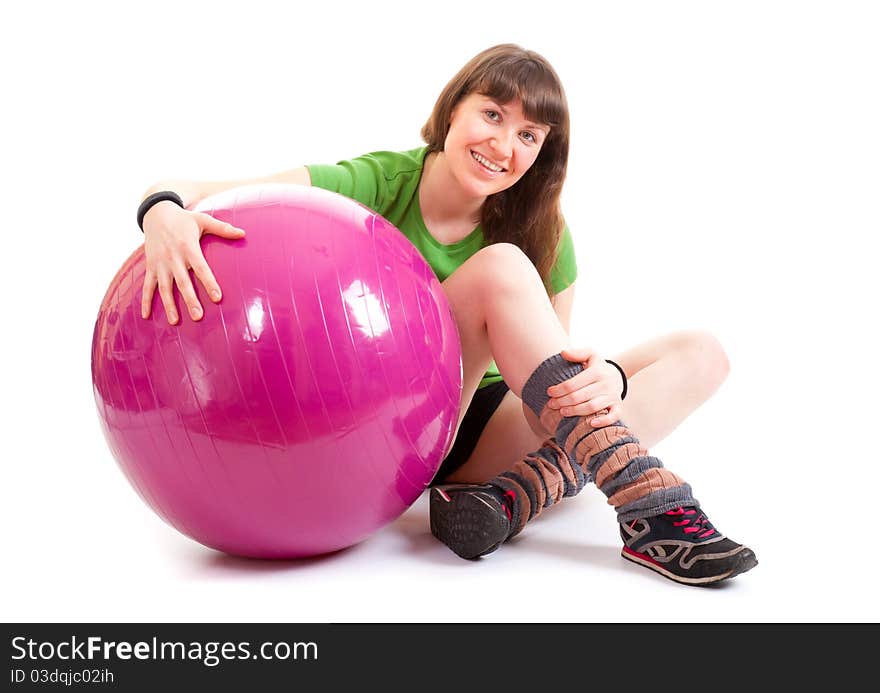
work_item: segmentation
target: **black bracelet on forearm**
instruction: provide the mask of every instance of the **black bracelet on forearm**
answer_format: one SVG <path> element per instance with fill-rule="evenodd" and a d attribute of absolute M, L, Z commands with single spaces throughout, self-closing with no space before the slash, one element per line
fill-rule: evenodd
<path fill-rule="evenodd" d="M 181 197 L 172 191 L 161 191 L 150 195 L 142 201 L 137 210 L 137 224 L 143 233 L 143 220 L 145 215 L 150 208 L 157 203 L 163 201 L 171 201 L 177 203 L 182 209 L 184 205 Z"/>
<path fill-rule="evenodd" d="M 614 366 L 619 371 L 621 376 L 623 380 L 623 389 L 621 395 L 621 400 L 624 400 L 626 396 L 628 388 L 628 384 L 626 375 L 621 366 L 612 360 L 606 359 L 606 362 Z"/>

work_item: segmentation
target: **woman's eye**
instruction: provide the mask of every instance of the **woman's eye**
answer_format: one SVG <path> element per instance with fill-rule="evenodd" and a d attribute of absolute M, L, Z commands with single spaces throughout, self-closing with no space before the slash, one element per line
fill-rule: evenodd
<path fill-rule="evenodd" d="M 486 110 L 485 113 L 491 120 L 496 120 L 499 115 L 497 111 L 491 110 Z"/>
<path fill-rule="evenodd" d="M 537 142 L 537 138 L 533 133 L 528 131 L 524 131 L 522 134 L 524 138 L 526 138 L 528 142 L 533 144 Z"/>

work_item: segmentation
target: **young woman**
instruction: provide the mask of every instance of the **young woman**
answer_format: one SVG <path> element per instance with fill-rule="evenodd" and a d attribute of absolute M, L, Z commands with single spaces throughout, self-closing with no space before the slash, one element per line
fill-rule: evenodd
<path fill-rule="evenodd" d="M 484 50 L 461 69 L 443 90 L 422 133 L 427 146 L 405 152 L 377 152 L 332 166 L 307 166 L 260 179 L 217 182 L 164 181 L 149 189 L 140 208 L 147 264 L 141 314 L 148 318 L 157 288 L 169 322 L 179 321 L 172 294 L 175 283 L 192 320 L 203 315 L 189 275 L 190 268 L 215 302 L 221 299 L 221 290 L 202 254 L 198 240 L 205 232 L 236 239 L 246 232 L 188 209 L 205 196 L 244 184 L 281 182 L 322 187 L 356 199 L 394 223 L 421 251 L 441 281 L 459 328 L 463 355 L 463 394 L 455 443 L 436 476 L 430 499 L 431 532 L 463 558 L 476 558 L 494 550 L 547 507 L 580 491 L 591 479 L 617 510 L 624 557 L 683 584 L 706 585 L 743 573 L 758 564 L 753 552 L 714 529 L 686 483 L 646 452 L 713 393 L 727 374 L 725 353 L 711 336 L 697 333 L 679 333 L 649 342 L 606 362 L 590 349 L 570 349 L 568 332 L 577 271 L 572 240 L 559 208 L 569 149 L 569 117 L 564 91 L 553 68 L 538 54 L 507 43 Z"/>

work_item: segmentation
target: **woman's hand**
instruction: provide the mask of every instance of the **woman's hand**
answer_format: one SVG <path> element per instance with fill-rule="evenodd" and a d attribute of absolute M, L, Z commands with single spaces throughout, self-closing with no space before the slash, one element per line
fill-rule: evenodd
<path fill-rule="evenodd" d="M 169 324 L 177 324 L 179 319 L 173 297 L 173 286 L 175 281 L 191 318 L 195 321 L 202 318 L 203 310 L 196 294 L 188 271 L 192 269 L 214 303 L 221 300 L 221 290 L 203 255 L 199 240 L 204 233 L 211 233 L 225 238 L 238 239 L 245 235 L 244 231 L 204 213 L 188 211 L 169 201 L 156 203 L 146 214 L 143 221 L 146 271 L 142 295 L 142 318 L 150 317 L 152 300 L 157 286 Z"/>
<path fill-rule="evenodd" d="M 565 349 L 561 353 L 566 360 L 584 364 L 584 370 L 566 381 L 550 387 L 547 392 L 551 399 L 547 402 L 550 408 L 561 410 L 562 416 L 593 416 L 589 424 L 595 428 L 610 425 L 618 420 L 621 408 L 622 381 L 618 370 L 600 358 L 591 348 Z"/>

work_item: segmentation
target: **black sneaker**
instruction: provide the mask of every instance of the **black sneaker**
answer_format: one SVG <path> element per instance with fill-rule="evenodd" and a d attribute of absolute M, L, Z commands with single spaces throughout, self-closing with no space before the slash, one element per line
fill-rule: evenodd
<path fill-rule="evenodd" d="M 475 559 L 495 550 L 510 536 L 513 498 L 497 486 L 489 485 L 450 484 L 432 487 L 430 497 L 430 525 L 432 534 L 463 559 Z"/>
<path fill-rule="evenodd" d="M 620 533 L 625 545 L 621 553 L 624 558 L 651 569 L 672 580 L 688 585 L 705 586 L 730 578 L 747 571 L 756 566 L 758 562 L 752 550 L 725 537 L 717 531 L 699 507 L 680 507 L 657 516 L 620 524 Z"/>

